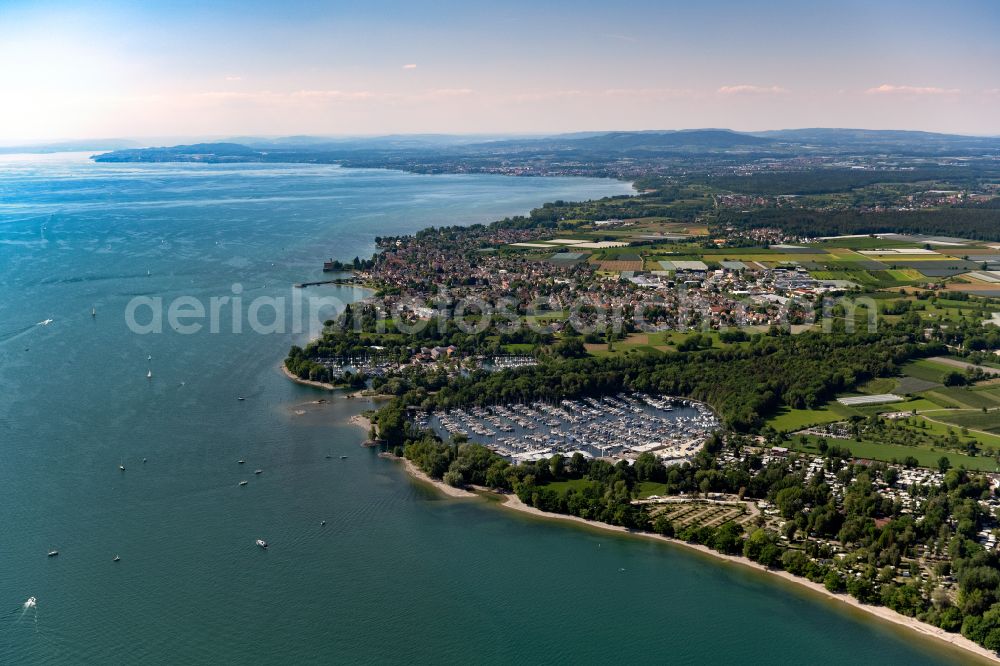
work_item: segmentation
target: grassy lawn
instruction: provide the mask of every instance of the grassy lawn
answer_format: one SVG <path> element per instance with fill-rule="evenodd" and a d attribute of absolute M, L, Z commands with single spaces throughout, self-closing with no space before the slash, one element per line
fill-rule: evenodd
<path fill-rule="evenodd" d="M 879 412 L 894 411 L 909 411 L 914 410 L 921 411 L 940 409 L 939 405 L 932 401 L 924 398 L 916 398 L 903 403 L 898 403 L 891 405 L 891 410 L 884 407 Z"/>
<path fill-rule="evenodd" d="M 858 392 L 871 395 L 890 393 L 894 391 L 897 384 L 897 380 L 893 378 L 875 378 L 858 387 Z"/>
<path fill-rule="evenodd" d="M 858 414 L 856 410 L 842 405 L 834 400 L 816 409 L 793 409 L 786 407 L 781 408 L 776 414 L 767 420 L 766 424 L 780 432 L 793 432 L 811 426 L 840 421 Z"/>
<path fill-rule="evenodd" d="M 568 490 L 573 489 L 578 491 L 596 482 L 587 479 L 569 479 L 571 480 L 554 481 L 547 484 L 544 487 L 557 491 L 561 494 L 565 494 Z"/>
<path fill-rule="evenodd" d="M 638 498 L 642 499 L 647 498 L 653 495 L 662 495 L 666 494 L 666 484 L 648 481 L 638 483 Z"/>

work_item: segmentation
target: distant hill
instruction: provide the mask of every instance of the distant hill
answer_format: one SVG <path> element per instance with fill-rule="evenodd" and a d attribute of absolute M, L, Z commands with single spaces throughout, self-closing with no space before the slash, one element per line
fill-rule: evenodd
<path fill-rule="evenodd" d="M 241 138 L 240 142 L 209 143 L 140 149 L 119 150 L 94 157 L 99 162 L 138 162 L 194 161 L 209 162 L 261 161 L 328 162 L 352 158 L 363 152 L 370 156 L 407 154 L 440 155 L 455 158 L 503 154 L 521 154 L 558 155 L 563 153 L 591 158 L 614 155 L 695 154 L 731 150 L 766 149 L 779 143 L 773 139 L 719 129 L 698 130 L 592 133 L 578 133 L 545 137 L 489 138 L 485 135 L 476 137 L 445 135 L 395 135 L 346 139 L 314 137 L 290 137 L 274 139 Z"/>
<path fill-rule="evenodd" d="M 434 134 L 344 138 L 300 136 L 277 138 L 242 137 L 235 141 L 137 149 L 117 150 L 93 157 L 100 162 L 250 162 L 339 163 L 349 166 L 388 167 L 429 172 L 447 172 L 489 167 L 498 168 L 512 160 L 531 161 L 536 165 L 569 162 L 592 165 L 609 164 L 617 160 L 672 160 L 703 156 L 743 159 L 796 156 L 886 154 L 927 157 L 992 155 L 1000 153 L 1000 137 L 978 137 L 910 131 L 821 128 L 783 130 L 749 133 L 708 127 L 704 130 L 585 132 L 547 136 L 438 135 Z"/>
<path fill-rule="evenodd" d="M 182 145 L 170 147 L 155 147 L 136 149 L 118 150 L 92 157 L 99 162 L 243 162 L 264 161 L 265 152 L 240 144 L 234 143 L 202 143 L 200 144 Z"/>
<path fill-rule="evenodd" d="M 299 150 L 352 150 L 441 148 L 505 140 L 531 139 L 536 137 L 526 135 L 520 136 L 485 134 L 463 135 L 439 134 L 393 134 L 385 135 L 358 137 L 329 137 L 304 135 L 281 137 L 259 137 L 245 136 L 226 139 L 226 143 L 236 143 L 260 149 Z"/>
<path fill-rule="evenodd" d="M 981 150 L 994 151 L 1000 149 L 1000 137 L 985 137 L 902 130 L 878 130 L 831 128 L 806 128 L 804 129 L 765 131 L 752 133 L 756 136 L 799 146 L 821 146 L 839 149 L 862 149 L 867 150 L 878 149 L 914 151 Z"/>
<path fill-rule="evenodd" d="M 639 152 L 645 153 L 656 152 L 701 152 L 734 149 L 765 148 L 776 143 L 773 139 L 721 129 L 700 129 L 694 130 L 660 131 L 624 131 L 601 133 L 578 133 L 530 139 L 518 139 L 500 140 L 484 144 L 473 144 L 467 147 L 471 150 L 486 149 L 494 151 L 505 148 L 520 152 L 531 150 L 593 152 L 614 153 Z"/>
<path fill-rule="evenodd" d="M 0 154 L 27 153 L 81 152 L 110 151 L 137 147 L 142 146 L 139 142 L 127 139 L 91 139 L 89 140 L 74 140 L 34 144 L 7 146 L 0 146 Z"/>
<path fill-rule="evenodd" d="M 687 149 L 693 150 L 704 149 L 731 149 L 745 147 L 766 147 L 776 143 L 773 139 L 721 129 L 704 129 L 663 132 L 614 132 L 570 141 L 571 145 L 584 146 L 590 150 L 624 151 L 631 150 Z"/>

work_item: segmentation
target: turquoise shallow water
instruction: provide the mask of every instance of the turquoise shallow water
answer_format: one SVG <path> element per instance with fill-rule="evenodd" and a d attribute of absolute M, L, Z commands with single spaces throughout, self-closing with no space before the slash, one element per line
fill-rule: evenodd
<path fill-rule="evenodd" d="M 287 382 L 276 369 L 288 345 L 304 336 L 219 333 L 136 335 L 128 330 L 122 313 L 131 297 L 228 296 L 239 282 L 246 297 L 288 295 L 290 283 L 319 278 L 322 258 L 371 254 L 374 235 L 414 231 L 426 225 L 483 222 L 558 198 L 577 199 L 628 191 L 621 183 L 578 179 L 518 179 L 484 176 L 434 176 L 310 166 L 94 165 L 80 155 L 0 157 L 0 566 L 0 663 L 403 663 L 583 663 L 615 660 L 666 663 L 942 663 L 959 657 L 750 573 L 669 547 L 511 515 L 485 502 L 448 501 L 411 482 L 398 467 L 357 446 L 363 434 L 345 421 L 365 404 L 341 399 L 318 406 L 316 391 Z M 309 292 L 351 299 L 354 291 L 325 287 Z M 253 546 L 259 536 L 272 543 L 266 553 Z M 21 607 L 30 595 L 38 599 L 35 609 Z"/>

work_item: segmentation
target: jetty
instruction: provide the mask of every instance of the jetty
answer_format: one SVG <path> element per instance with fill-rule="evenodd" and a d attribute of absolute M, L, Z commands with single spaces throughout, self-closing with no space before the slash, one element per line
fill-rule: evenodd
<path fill-rule="evenodd" d="M 337 279 L 316 281 L 299 283 L 294 284 L 294 288 L 306 288 L 312 286 L 325 285 L 329 284 L 344 285 L 356 286 L 352 279 L 339 278 Z"/>

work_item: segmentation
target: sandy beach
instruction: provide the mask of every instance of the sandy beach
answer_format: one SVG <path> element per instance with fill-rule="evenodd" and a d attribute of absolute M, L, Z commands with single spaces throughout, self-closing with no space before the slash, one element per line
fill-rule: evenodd
<path fill-rule="evenodd" d="M 279 366 L 284 375 L 289 379 L 297 383 L 310 386 L 317 388 L 333 391 L 337 388 L 331 384 L 309 380 L 305 380 L 298 377 L 289 371 L 283 361 Z"/>
<path fill-rule="evenodd" d="M 349 420 L 350 424 L 358 427 L 363 429 L 366 433 L 370 430 L 372 426 L 372 422 L 368 418 L 361 414 L 356 414 L 351 416 Z"/>
<path fill-rule="evenodd" d="M 723 554 L 702 545 L 694 544 L 652 533 L 635 531 L 619 526 L 588 520 L 575 516 L 545 512 L 525 504 L 515 494 L 508 494 L 500 505 L 502 508 L 548 520 L 568 522 L 635 537 L 656 540 L 695 551 L 710 557 L 753 569 L 759 572 L 795 584 L 827 599 L 843 603 L 882 620 L 918 633 L 923 636 L 968 652 L 968 656 L 974 655 L 983 663 L 1000 663 L 998 655 L 956 633 L 951 633 L 903 615 L 883 606 L 874 606 L 863 604 L 849 595 L 831 593 L 822 585 L 784 571 L 769 569 L 744 557 Z M 478 498 L 479 494 L 466 490 L 452 487 L 425 474 L 410 461 L 404 459 L 404 468 L 414 478 L 432 485 L 444 494 L 453 498 Z"/>
<path fill-rule="evenodd" d="M 450 497 L 455 498 L 475 499 L 481 497 L 470 491 L 450 486 L 441 481 L 436 480 L 430 477 L 417 467 L 418 466 L 408 459 L 385 455 L 385 457 L 402 462 L 407 473 L 415 479 L 432 486 L 442 493 Z"/>

